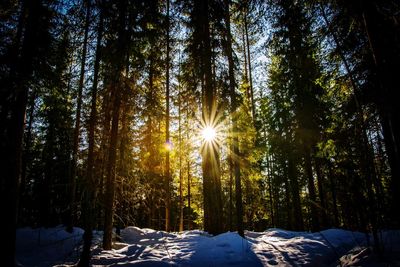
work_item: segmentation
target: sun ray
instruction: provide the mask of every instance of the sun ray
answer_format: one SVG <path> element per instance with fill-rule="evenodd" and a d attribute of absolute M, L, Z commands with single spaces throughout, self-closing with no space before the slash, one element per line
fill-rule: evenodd
<path fill-rule="evenodd" d="M 215 128 L 211 127 L 212 126 L 208 126 L 204 128 L 203 128 L 201 132 L 202 137 L 204 141 L 209 142 L 213 142 L 217 135 Z"/>

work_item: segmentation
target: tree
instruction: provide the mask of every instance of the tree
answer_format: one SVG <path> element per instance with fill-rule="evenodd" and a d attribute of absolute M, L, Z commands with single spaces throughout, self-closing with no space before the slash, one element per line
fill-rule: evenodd
<path fill-rule="evenodd" d="M 167 0 L 167 8 L 166 6 L 167 12 L 166 18 L 167 20 L 166 25 L 167 30 L 166 43 L 166 94 L 165 92 L 166 104 L 166 145 L 171 147 L 169 124 L 170 126 L 170 2 L 171 1 Z M 170 152 L 168 147 L 166 153 L 166 201 L 165 230 L 170 232 L 170 217 L 171 201 L 170 182 L 171 178 L 170 171 Z"/>
<path fill-rule="evenodd" d="M 279 2 L 277 6 L 279 14 L 275 25 L 278 30 L 275 35 L 276 53 L 282 57 L 280 64 L 283 64 L 286 72 L 287 81 L 281 79 L 281 90 L 287 90 L 289 99 L 279 101 L 286 101 L 293 115 L 292 118 L 296 124 L 292 131 L 295 146 L 303 161 L 304 176 L 306 177 L 309 197 L 308 201 L 311 213 L 311 230 L 316 231 L 320 228 L 319 219 L 319 213 L 317 209 L 317 200 L 312 163 L 314 159 L 316 149 L 316 145 L 320 137 L 320 131 L 323 115 L 323 106 L 320 99 L 323 94 L 323 90 L 321 86 L 318 82 L 321 76 L 320 67 L 313 56 L 315 50 L 310 33 L 311 27 L 310 23 L 307 19 L 304 11 L 299 3 L 294 4 Z M 293 157 L 289 157 L 288 168 L 294 198 L 294 202 L 298 203 L 298 188 L 296 180 L 296 175 L 293 175 Z M 296 207 L 296 225 L 301 228 L 301 215 Z"/>
<path fill-rule="evenodd" d="M 83 237 L 84 243 L 81 255 L 79 262 L 79 266 L 89 266 L 90 258 L 90 252 L 94 225 L 93 218 L 95 218 L 95 211 L 94 204 L 96 200 L 95 196 L 96 194 L 95 190 L 96 183 L 94 179 L 95 153 L 95 129 L 97 122 L 97 97 L 99 73 L 100 69 L 101 51 L 101 45 L 103 37 L 104 23 L 103 19 L 104 13 L 101 5 L 100 7 L 99 20 L 97 28 L 96 50 L 94 62 L 93 81 L 91 93 L 91 108 L 89 122 L 89 132 L 88 137 L 89 145 L 88 150 L 85 189 L 83 204 L 84 228 L 85 232 Z"/>
<path fill-rule="evenodd" d="M 17 32 L 13 39 L 12 47 L 9 53 L 10 57 L 9 65 L 4 66 L 7 73 L 1 78 L 4 78 L 4 89 L 2 89 L 1 114 L 1 136 L 3 141 L 1 145 L 3 178 L 1 184 L 1 202 L 3 206 L 3 213 L 7 220 L 5 220 L 5 227 L 9 229 L 6 233 L 4 240 L 8 244 L 7 248 L 4 252 L 4 264 L 12 267 L 15 263 L 15 237 L 18 194 L 17 195 L 21 172 L 21 159 L 23 136 L 25 124 L 25 116 L 28 98 L 29 85 L 32 80 L 34 72 L 46 58 L 41 56 L 51 42 L 48 42 L 51 13 L 40 1 L 21 1 L 20 16 L 16 27 Z"/>
<path fill-rule="evenodd" d="M 116 14 L 111 14 L 116 16 L 114 23 L 117 34 L 116 38 L 109 43 L 114 46 L 114 53 L 110 58 L 111 68 L 108 87 L 107 89 L 110 90 L 111 100 L 111 126 L 107 160 L 105 176 L 106 180 L 105 204 L 104 213 L 105 215 L 104 224 L 103 249 L 110 250 L 112 246 L 112 234 L 114 210 L 115 188 L 116 162 L 119 126 L 121 102 L 121 93 L 123 81 L 123 78 L 121 74 L 125 66 L 125 60 L 127 51 L 128 41 L 126 38 L 127 30 L 126 32 L 127 19 L 126 21 L 127 9 L 126 2 L 122 1 L 117 4 Z"/>
<path fill-rule="evenodd" d="M 199 47 L 199 57 L 200 67 L 199 72 L 202 88 L 202 117 L 205 127 L 215 127 L 217 124 L 217 102 L 212 74 L 210 34 L 209 23 L 209 1 L 195 1 L 192 13 L 192 21 L 194 25 L 194 38 L 196 43 Z M 202 148 L 203 191 L 204 199 L 204 229 L 212 234 L 219 234 L 222 230 L 222 223 L 221 219 L 222 209 L 221 188 L 219 162 L 218 148 L 216 142 L 206 142 Z"/>
<path fill-rule="evenodd" d="M 74 134 L 73 141 L 73 149 L 71 166 L 70 189 L 70 216 L 67 228 L 68 232 L 72 232 L 72 228 L 74 223 L 75 211 L 75 201 L 77 162 L 79 144 L 80 130 L 81 119 L 82 99 L 82 94 L 84 85 L 85 73 L 86 59 L 88 39 L 90 14 L 91 10 L 91 5 L 90 1 L 85 1 L 83 2 L 86 6 L 86 10 L 83 42 L 81 55 L 79 84 L 78 84 L 76 113 Z"/>
<path fill-rule="evenodd" d="M 393 74 L 393 70 L 398 68 L 399 62 L 398 58 L 399 44 L 398 26 L 395 22 L 398 5 L 393 1 L 371 1 L 365 4 L 361 3 L 347 3 L 343 1 L 332 1 L 328 7 L 332 15 L 332 23 L 336 25 L 336 40 L 342 44 L 338 48 L 343 55 L 351 62 L 353 80 L 360 81 L 359 91 L 355 93 L 364 99 L 366 104 L 374 104 L 378 112 L 381 125 L 391 173 L 391 203 L 396 203 L 399 195 L 399 163 L 400 158 L 397 151 L 399 146 L 398 115 L 396 105 L 393 101 L 394 97 L 394 89 L 400 82 L 398 77 Z M 398 206 L 394 204 L 391 208 L 391 225 L 398 225 L 400 220 L 398 216 Z M 360 77 L 366 75 L 366 80 Z M 350 37 L 345 39 L 346 34 Z"/>
<path fill-rule="evenodd" d="M 231 111 L 230 109 L 232 120 L 232 149 L 232 163 L 234 171 L 235 181 L 236 210 L 237 220 L 237 229 L 240 236 L 244 237 L 243 220 L 243 209 L 240 170 L 240 158 L 238 134 L 238 129 L 235 116 L 236 116 L 237 108 L 236 91 L 235 89 L 236 85 L 234 71 L 234 65 L 232 47 L 232 39 L 230 25 L 230 1 L 224 0 L 224 6 L 225 10 L 226 44 L 225 52 L 227 56 L 228 60 L 229 68 L 229 85 L 230 89 Z"/>

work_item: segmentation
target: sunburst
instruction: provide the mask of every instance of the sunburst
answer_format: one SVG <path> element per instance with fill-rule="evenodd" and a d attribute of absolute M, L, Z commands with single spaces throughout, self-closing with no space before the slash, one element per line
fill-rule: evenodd
<path fill-rule="evenodd" d="M 215 129 L 214 128 L 210 126 L 207 126 L 201 130 L 201 135 L 204 141 L 207 142 L 212 142 L 217 137 L 217 133 Z"/>

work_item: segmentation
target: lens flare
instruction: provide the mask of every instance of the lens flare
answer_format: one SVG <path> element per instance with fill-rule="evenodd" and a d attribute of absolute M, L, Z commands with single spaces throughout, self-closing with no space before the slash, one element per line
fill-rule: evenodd
<path fill-rule="evenodd" d="M 167 141 L 164 143 L 164 147 L 167 151 L 171 151 L 173 149 L 173 145 L 171 141 Z"/>
<path fill-rule="evenodd" d="M 204 128 L 203 128 L 201 132 L 202 138 L 203 136 L 204 141 L 209 142 L 214 141 L 214 138 L 215 140 L 217 134 L 215 129 L 209 126 L 208 126 Z"/>

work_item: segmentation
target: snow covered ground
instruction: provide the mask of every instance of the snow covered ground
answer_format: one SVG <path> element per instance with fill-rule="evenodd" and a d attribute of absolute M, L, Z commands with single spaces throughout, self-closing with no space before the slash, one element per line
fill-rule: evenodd
<path fill-rule="evenodd" d="M 186 231 L 182 233 L 169 233 L 135 227 L 127 227 L 121 231 L 121 242 L 116 242 L 112 251 L 104 251 L 100 249 L 101 233 L 95 233 L 94 247 L 92 261 L 93 266 L 218 266 L 341 266 L 378 266 L 376 260 L 367 249 L 367 235 L 360 233 L 337 229 L 331 229 L 316 233 L 298 232 L 287 231 L 279 229 L 270 229 L 264 232 L 253 232 L 249 231 L 245 232 L 246 239 L 241 238 L 237 233 L 229 232 L 213 237 L 202 231 L 198 230 Z M 78 259 L 81 242 L 82 230 L 78 228 L 71 234 L 67 232 L 61 227 L 46 229 L 33 229 L 25 228 L 17 230 L 17 257 L 21 266 L 48 266 L 73 264 Z M 400 231 L 395 231 L 382 233 L 382 237 L 386 251 L 393 255 L 400 255 Z M 397 264 L 392 262 L 394 266 L 400 266 L 400 260 Z"/>
<path fill-rule="evenodd" d="M 75 228 L 72 234 L 65 231 L 65 227 L 60 226 L 55 228 L 39 228 L 35 229 L 29 228 L 21 228 L 17 230 L 17 261 L 22 266 L 52 266 L 56 263 L 67 262 L 67 261 L 76 259 L 79 255 L 78 249 L 82 239 L 83 230 L 79 228 Z"/>

